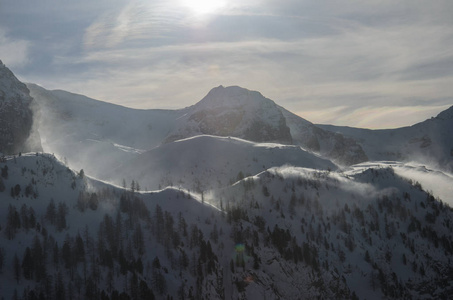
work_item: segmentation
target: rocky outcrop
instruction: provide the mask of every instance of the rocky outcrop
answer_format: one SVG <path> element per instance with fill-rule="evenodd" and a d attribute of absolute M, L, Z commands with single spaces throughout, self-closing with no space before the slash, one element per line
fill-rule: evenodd
<path fill-rule="evenodd" d="M 37 151 L 41 150 L 38 133 L 33 130 L 33 115 L 32 108 L 33 100 L 26 85 L 19 81 L 9 69 L 0 61 L 0 152 L 4 154 L 13 154 L 21 152 Z"/>
<path fill-rule="evenodd" d="M 278 106 L 271 100 L 266 98 L 258 92 L 245 89 L 237 86 L 227 87 L 220 86 L 211 90 L 200 102 L 189 108 L 189 112 L 180 121 L 175 131 L 167 137 L 167 142 L 200 134 L 204 134 L 222 136 L 233 136 L 256 142 L 275 142 L 285 144 L 292 144 L 292 139 L 289 127 L 287 126 L 286 121 Z"/>

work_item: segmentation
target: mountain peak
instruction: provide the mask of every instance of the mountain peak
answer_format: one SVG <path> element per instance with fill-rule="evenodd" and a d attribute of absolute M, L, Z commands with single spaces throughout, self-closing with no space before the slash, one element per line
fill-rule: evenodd
<path fill-rule="evenodd" d="M 438 114 L 436 118 L 438 119 L 445 120 L 449 119 L 453 119 L 453 106 L 451 106 L 451 107 L 445 110 Z"/>
<path fill-rule="evenodd" d="M 203 106 L 207 105 L 211 107 L 236 107 L 246 105 L 250 105 L 262 103 L 267 101 L 273 104 L 275 104 L 271 99 L 266 98 L 260 93 L 256 91 L 252 91 L 238 86 L 231 86 L 225 87 L 221 85 L 210 90 L 208 94 L 197 104 Z"/>
<path fill-rule="evenodd" d="M 292 140 L 289 128 L 287 127 L 285 119 L 276 103 L 269 99 L 264 97 L 261 93 L 236 86 L 226 87 L 222 86 L 214 88 L 200 101 L 193 106 L 185 118 L 180 120 L 180 125 L 166 140 L 166 142 L 202 134 L 225 136 L 233 136 L 256 142 L 276 142 L 286 144 L 291 144 Z"/>
<path fill-rule="evenodd" d="M 16 153 L 22 151 L 30 151 L 36 149 L 41 149 L 40 145 L 35 147 L 26 143 L 30 136 L 35 141 L 32 143 L 40 144 L 37 134 L 32 132 L 33 118 L 33 114 L 31 108 L 32 99 L 26 86 L 16 78 L 14 74 L 0 61 L 0 130 L 0 152 L 9 153 Z"/>

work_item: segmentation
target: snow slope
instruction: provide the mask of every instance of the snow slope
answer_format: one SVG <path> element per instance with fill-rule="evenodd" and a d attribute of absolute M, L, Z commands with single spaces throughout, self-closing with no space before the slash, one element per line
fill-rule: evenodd
<path fill-rule="evenodd" d="M 219 86 L 211 90 L 204 98 L 189 109 L 187 114 L 180 118 L 174 131 L 168 136 L 167 141 L 171 141 L 201 134 L 205 134 L 221 136 L 233 136 L 256 142 L 276 142 L 286 144 L 292 144 L 292 138 L 283 116 L 277 105 L 271 100 L 266 98 L 258 92 L 249 90 L 235 86 L 227 87 Z"/>
<path fill-rule="evenodd" d="M 398 175 L 420 185 L 424 190 L 429 191 L 432 195 L 453 206 L 453 177 L 451 174 L 438 170 L 429 169 L 426 166 L 419 163 L 407 163 L 387 161 L 383 161 L 379 162 L 368 162 L 351 166 L 351 169 L 357 172 L 363 172 L 370 168 L 391 168 Z"/>
<path fill-rule="evenodd" d="M 453 253 L 453 210 L 424 191 L 419 185 L 400 176 L 387 165 L 361 165 L 346 171 L 331 171 L 287 166 L 272 168 L 204 196 L 183 189 L 169 188 L 152 192 L 131 192 L 73 172 L 49 154 L 31 154 L 8 158 L 0 163 L 1 181 L 6 187 L 0 194 L 0 296 L 10 299 L 17 295 L 27 300 L 39 295 L 47 299 L 116 299 L 121 293 L 123 298 L 154 299 L 177 298 L 236 299 L 296 299 L 407 298 L 448 298 L 453 290 L 453 264 L 449 258 Z M 10 194 L 16 185 L 22 187 L 18 193 Z M 276 145 L 250 145 L 264 148 Z M 55 205 L 55 213 L 50 209 L 52 201 Z M 25 188 L 29 184 L 31 193 L 27 194 Z M 194 138 L 179 143 L 198 140 Z M 8 165 L 7 176 L 3 170 Z"/>
<path fill-rule="evenodd" d="M 156 189 L 160 186 L 164 187 L 170 185 L 178 187 L 182 187 L 200 192 L 215 188 L 224 187 L 248 175 L 254 175 L 271 167 L 286 165 L 300 166 L 325 170 L 330 169 L 334 171 L 337 167 L 333 163 L 314 154 L 306 151 L 297 146 L 268 143 L 256 143 L 232 137 L 222 137 L 203 135 L 176 141 L 159 146 L 123 164 L 111 174 L 110 180 L 120 183 L 124 177 L 129 184 L 133 179 L 146 189 Z"/>
<path fill-rule="evenodd" d="M 32 96 L 38 102 L 40 109 L 37 113 L 40 121 L 38 125 L 43 147 L 46 152 L 53 153 L 62 158 L 66 158 L 70 166 L 79 169 L 83 168 L 87 173 L 98 177 L 108 172 L 122 162 L 136 155 L 159 145 L 174 125 L 175 120 L 182 115 L 184 111 L 150 110 L 137 110 L 119 106 L 63 91 L 50 91 L 33 84 L 28 84 Z"/>
<path fill-rule="evenodd" d="M 295 146 L 278 143 L 258 143 L 232 137 L 198 135 L 162 144 L 161 142 L 188 124 L 195 125 L 187 130 L 193 136 L 204 126 L 213 125 L 209 113 L 188 117 L 190 112 L 248 102 L 263 104 L 262 95 L 237 88 L 213 91 L 226 96 L 212 98 L 193 107 L 178 111 L 134 111 L 61 91 L 47 91 L 32 85 L 33 92 L 43 105 L 41 115 L 46 147 L 58 150 L 57 155 L 70 154 L 59 161 L 53 154 L 36 153 L 2 157 L 0 161 L 0 297 L 7 299 L 203 299 L 448 299 L 453 294 L 453 215 L 451 191 L 453 176 L 414 163 L 368 162 L 337 170 L 331 162 Z M 338 136 L 324 133 L 304 120 L 288 120 L 289 113 L 275 110 L 275 103 L 270 107 L 268 127 L 251 135 L 272 139 L 272 132 L 303 129 L 316 134 L 310 143 L 328 152 L 335 145 L 347 145 L 339 150 L 352 157 L 361 152 L 355 145 Z M 118 179 L 127 173 L 134 182 L 130 189 L 112 185 L 68 168 L 65 161 L 82 163 L 82 155 L 87 155 L 83 166 L 94 173 L 116 168 L 111 175 Z M 430 128 L 444 138 L 449 131 L 443 129 L 452 117 L 450 109 L 419 129 Z M 413 141 L 434 151 L 433 136 Z M 137 180 L 142 187 L 162 184 L 158 191 L 137 190 Z M 216 117 L 229 123 L 224 109 Z M 237 134 L 246 134 L 245 123 L 241 122 Z M 287 128 L 280 125 L 283 115 Z M 8 133 L 8 126 L 0 128 Z"/>
<path fill-rule="evenodd" d="M 317 125 L 320 127 L 343 135 L 354 139 L 361 145 L 370 160 L 415 161 L 453 172 L 453 107 L 442 112 L 437 116 L 412 126 L 395 129 L 381 130 L 371 130 L 356 128 L 344 127 L 340 127 L 329 125 Z"/>
<path fill-rule="evenodd" d="M 325 130 L 307 121 L 283 108 L 280 108 L 290 129 L 294 144 L 300 145 L 305 148 L 318 153 L 332 160 L 337 163 L 344 165 L 348 165 L 360 163 L 368 160 L 368 157 L 362 148 L 354 139 L 345 137 L 341 134 Z"/>
<path fill-rule="evenodd" d="M 110 173 L 120 164 L 162 144 L 189 137 L 205 134 L 237 137 L 257 142 L 276 142 L 286 144 L 296 144 L 343 164 L 359 163 L 367 159 L 360 147 L 353 141 L 336 134 L 325 131 L 283 109 L 259 93 L 238 87 L 218 87 L 211 90 L 206 97 L 191 107 L 179 110 L 136 110 L 114 105 L 63 91 L 50 91 L 33 84 L 28 84 L 31 94 L 39 104 L 40 110 L 36 113 L 40 121 L 38 125 L 45 151 L 66 159 L 71 167 L 84 170 L 89 174 L 100 177 Z"/>

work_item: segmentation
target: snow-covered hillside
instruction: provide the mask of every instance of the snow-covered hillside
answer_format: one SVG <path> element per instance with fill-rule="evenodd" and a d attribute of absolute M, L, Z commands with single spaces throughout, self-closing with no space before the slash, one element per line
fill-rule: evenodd
<path fill-rule="evenodd" d="M 87 177 L 83 171 L 75 173 L 51 155 L 39 153 L 6 158 L 1 164 L 0 197 L 0 295 L 6 299 L 16 298 L 29 299 L 164 299 L 168 298 L 223 299 L 269 299 L 448 298 L 453 290 L 453 264 L 449 258 L 453 253 L 453 211 L 449 206 L 425 192 L 420 184 L 400 177 L 390 166 L 358 166 L 343 172 L 284 166 L 269 169 L 202 196 L 179 188 L 169 188 L 153 192 L 139 192 L 109 185 Z"/>
<path fill-rule="evenodd" d="M 180 110 L 133 110 L 62 91 L 49 91 L 30 83 L 31 94 L 41 107 L 36 111 L 44 149 L 56 155 L 39 152 L 0 157 L 0 298 L 11 299 L 333 299 L 449 299 L 453 292 L 453 190 L 453 175 L 419 163 L 387 161 L 357 163 L 369 158 L 404 158 L 408 160 L 420 153 L 424 162 L 429 157 L 445 165 L 450 164 L 452 108 L 437 117 L 414 126 L 391 131 L 374 131 L 329 127 L 350 137 L 322 129 L 280 107 L 260 94 L 237 87 L 216 87 L 199 104 Z M 11 134 L 11 128 L 0 123 L 2 132 Z M 331 160 L 351 165 L 339 168 Z M 13 100 L 13 109 L 21 110 Z"/>
<path fill-rule="evenodd" d="M 145 151 L 158 146 L 171 130 L 176 119 L 182 115 L 184 111 L 152 110 L 136 110 L 88 98 L 84 96 L 61 91 L 50 91 L 33 84 L 28 84 L 32 96 L 39 104 L 38 119 L 43 148 L 46 152 L 53 153 L 61 158 L 66 158 L 70 166 L 76 168 L 84 168 L 88 174 L 99 177 L 115 168 L 119 164 Z"/>
<path fill-rule="evenodd" d="M 54 153 L 61 158 L 66 158 L 70 166 L 76 168 L 84 168 L 88 174 L 100 177 L 110 173 L 120 164 L 160 145 L 184 138 L 205 134 L 237 137 L 257 142 L 277 142 L 285 144 L 295 144 L 318 153 L 341 164 L 351 164 L 365 161 L 366 157 L 360 147 L 351 139 L 321 129 L 276 105 L 273 101 L 264 97 L 259 93 L 236 87 L 217 87 L 210 91 L 207 96 L 193 106 L 184 109 L 172 111 L 166 110 L 136 110 L 110 104 L 63 91 L 49 91 L 36 85 L 28 84 L 31 94 L 39 104 L 40 109 L 38 113 L 39 125 L 43 146 L 46 152 Z"/>
<path fill-rule="evenodd" d="M 370 160 L 379 160 L 416 161 L 449 171 L 453 173 L 453 107 L 450 108 L 440 113 L 435 117 L 409 127 L 395 129 L 381 130 L 374 130 L 326 125 L 318 125 L 318 126 L 354 139 L 361 145 Z"/>
<path fill-rule="evenodd" d="M 305 148 L 318 153 L 342 165 L 351 165 L 369 160 L 367 156 L 360 145 L 354 139 L 345 137 L 341 134 L 325 130 L 305 120 L 281 107 L 282 112 L 290 129 L 294 144 L 300 145 Z"/>
<path fill-rule="evenodd" d="M 288 165 L 313 168 L 323 170 L 334 170 L 338 167 L 331 162 L 296 146 L 271 143 L 256 143 L 231 137 L 222 137 L 202 135 L 165 144 L 142 154 L 134 159 L 123 163 L 120 167 L 110 174 L 110 179 L 120 184 L 124 178 L 130 183 L 133 179 L 146 189 L 156 189 L 160 187 L 171 186 L 182 187 L 200 192 L 222 187 L 229 185 L 247 176 L 253 175 L 272 167 Z"/>
<path fill-rule="evenodd" d="M 200 134 L 208 134 L 222 136 L 233 136 L 256 142 L 276 142 L 286 144 L 295 144 L 319 153 L 337 163 L 348 165 L 366 161 L 367 158 L 360 146 L 352 139 L 346 139 L 340 134 L 336 134 L 322 129 L 279 106 L 258 92 L 235 86 L 227 87 L 220 86 L 213 89 L 198 103 L 188 109 L 188 113 L 179 119 L 174 131 L 169 136 L 166 140 L 174 140 L 194 136 Z"/>

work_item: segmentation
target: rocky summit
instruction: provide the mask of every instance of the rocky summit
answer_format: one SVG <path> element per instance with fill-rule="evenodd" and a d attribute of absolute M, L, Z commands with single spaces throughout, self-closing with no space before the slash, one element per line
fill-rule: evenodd
<path fill-rule="evenodd" d="M 37 133 L 32 134 L 33 120 L 33 115 L 31 107 L 33 100 L 26 85 L 19 81 L 9 69 L 0 61 L 0 152 L 7 154 L 11 154 L 26 151 L 39 150 L 40 146 L 33 146 L 28 142 L 29 138 L 33 138 Z"/>

